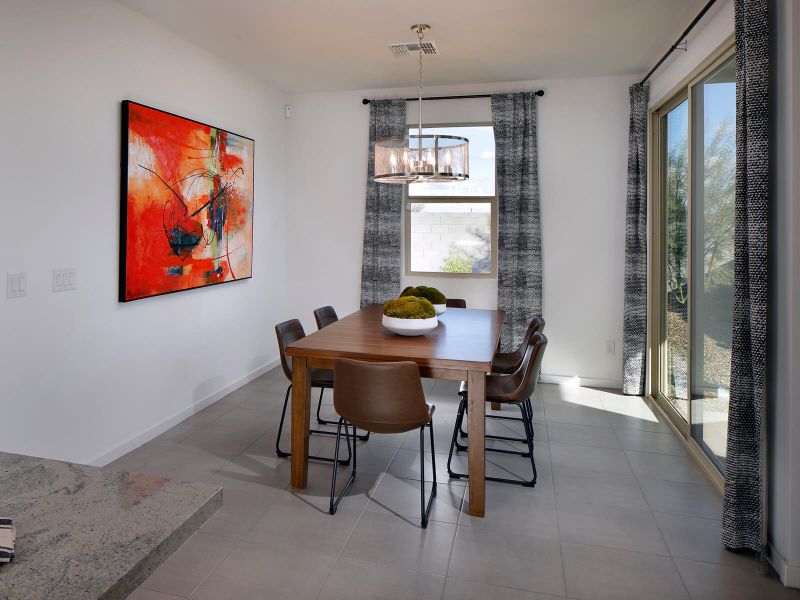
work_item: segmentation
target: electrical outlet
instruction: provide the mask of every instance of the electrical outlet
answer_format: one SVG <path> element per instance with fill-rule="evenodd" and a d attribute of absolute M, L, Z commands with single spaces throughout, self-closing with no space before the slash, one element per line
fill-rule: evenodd
<path fill-rule="evenodd" d="M 7 273 L 7 298 L 12 298 L 23 297 L 27 295 L 27 275 L 24 273 Z"/>
<path fill-rule="evenodd" d="M 611 356 L 615 356 L 616 352 L 616 348 L 615 347 L 616 345 L 614 340 L 606 340 L 605 343 L 605 354 Z"/>
<path fill-rule="evenodd" d="M 53 269 L 53 292 L 59 292 L 68 291 L 76 289 L 77 284 L 76 275 L 76 268 L 69 268 L 67 269 Z"/>

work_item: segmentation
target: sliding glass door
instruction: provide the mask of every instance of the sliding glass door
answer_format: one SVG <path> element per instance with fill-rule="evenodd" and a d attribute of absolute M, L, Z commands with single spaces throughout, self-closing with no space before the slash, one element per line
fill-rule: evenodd
<path fill-rule="evenodd" d="M 703 449 L 724 473 L 724 460 L 726 451 L 732 328 L 734 262 L 734 207 L 736 162 L 735 151 L 735 60 L 731 57 L 692 86 L 692 281 L 692 347 L 697 349 L 692 353 L 692 384 L 691 433 Z"/>
<path fill-rule="evenodd" d="M 659 210 L 654 238 L 659 241 L 655 287 L 658 291 L 655 317 L 658 323 L 657 397 L 679 429 L 696 442 L 723 475 L 726 449 L 731 350 L 734 256 L 733 249 L 735 170 L 735 58 L 730 50 L 655 113 L 656 201 Z"/>
<path fill-rule="evenodd" d="M 662 212 L 662 216 L 665 227 L 663 234 L 664 270 L 662 313 L 663 348 L 662 352 L 663 376 L 661 388 L 664 397 L 676 414 L 685 422 L 689 421 L 688 392 L 689 330 L 688 319 L 689 268 L 688 259 L 688 188 L 689 174 L 688 151 L 689 104 L 687 98 L 677 98 L 677 105 L 664 114 L 662 125 L 664 144 L 662 155 Z"/>

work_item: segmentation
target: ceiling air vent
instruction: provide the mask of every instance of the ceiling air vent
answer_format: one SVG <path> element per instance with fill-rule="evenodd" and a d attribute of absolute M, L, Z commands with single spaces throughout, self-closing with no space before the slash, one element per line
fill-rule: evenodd
<path fill-rule="evenodd" d="M 401 43 L 390 44 L 389 47 L 396 58 L 408 56 L 409 53 L 421 51 L 423 55 L 439 55 L 440 53 L 435 42 L 431 41 L 421 41 L 423 42 Z"/>

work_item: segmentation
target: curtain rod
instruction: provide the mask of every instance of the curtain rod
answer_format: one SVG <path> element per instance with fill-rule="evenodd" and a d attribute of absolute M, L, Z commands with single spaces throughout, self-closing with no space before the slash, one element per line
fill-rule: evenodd
<path fill-rule="evenodd" d="M 638 84 L 643 85 L 672 53 L 674 51 L 678 48 L 680 44 L 687 36 L 694 27 L 708 11 L 715 2 L 717 0 L 709 0 L 696 17 L 692 21 L 675 42 L 645 76 Z"/>
<path fill-rule="evenodd" d="M 422 99 L 426 101 L 431 100 L 448 100 L 459 99 L 482 98 L 490 98 L 492 94 L 475 94 L 471 95 L 457 95 L 445 96 L 425 97 Z M 539 89 L 533 92 L 537 96 L 541 97 L 544 96 L 544 90 Z M 418 97 L 404 98 L 405 102 L 418 101 Z M 362 104 L 367 105 L 370 103 L 370 99 L 364 98 L 362 100 Z"/>

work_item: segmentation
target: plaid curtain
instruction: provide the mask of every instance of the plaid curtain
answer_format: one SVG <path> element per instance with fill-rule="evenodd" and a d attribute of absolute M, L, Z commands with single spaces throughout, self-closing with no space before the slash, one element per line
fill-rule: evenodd
<path fill-rule="evenodd" d="M 362 258 L 361 293 L 360 307 L 364 308 L 372 304 L 383 302 L 400 294 L 401 258 L 401 229 L 403 185 L 376 183 L 374 179 L 374 146 L 376 141 L 386 136 L 401 136 L 405 134 L 406 122 L 406 102 L 401 99 L 370 100 L 369 145 L 366 202 Z"/>
<path fill-rule="evenodd" d="M 507 312 L 501 335 L 501 350 L 510 351 L 520 344 L 532 316 L 542 314 L 542 266 L 540 209 L 538 167 L 536 95 L 532 92 L 497 94 L 491 95 L 491 107 L 496 150 L 496 168 L 498 211 L 498 307 Z"/>
<path fill-rule="evenodd" d="M 630 105 L 626 214 L 623 337 L 623 394 L 643 395 L 644 391 L 647 343 L 647 119 L 648 85 L 635 84 L 629 87 Z"/>
<path fill-rule="evenodd" d="M 734 251 L 735 255 L 732 353 L 725 489 L 721 541 L 728 549 L 752 549 L 764 555 L 766 547 L 766 359 L 768 152 L 768 88 L 769 54 L 768 0 L 735 0 L 736 83 L 736 174 Z"/>

